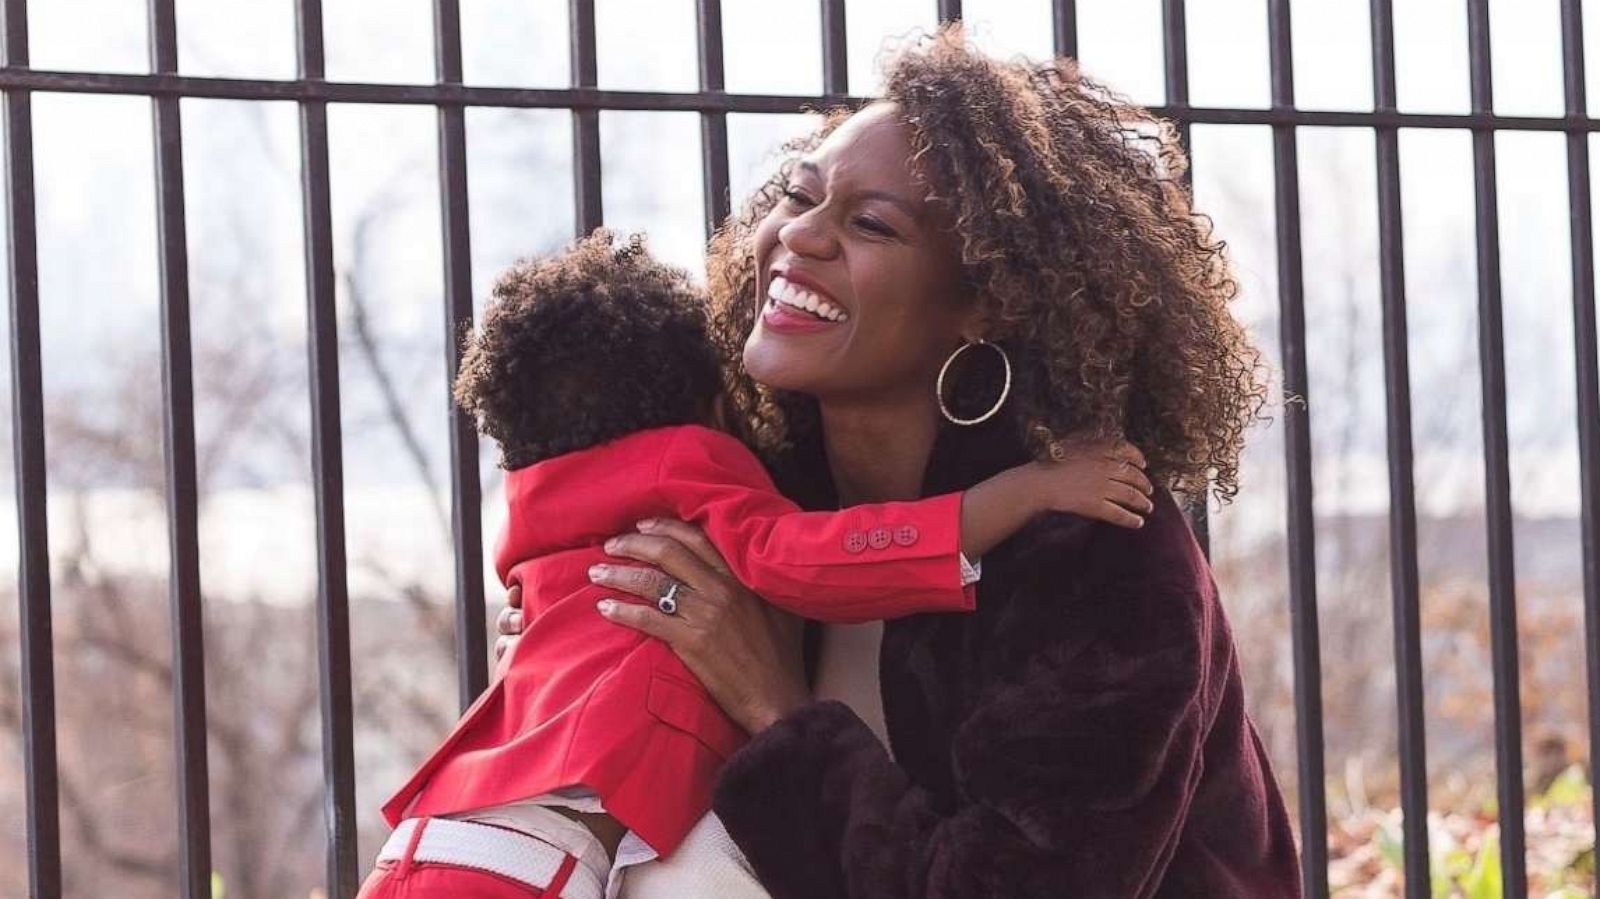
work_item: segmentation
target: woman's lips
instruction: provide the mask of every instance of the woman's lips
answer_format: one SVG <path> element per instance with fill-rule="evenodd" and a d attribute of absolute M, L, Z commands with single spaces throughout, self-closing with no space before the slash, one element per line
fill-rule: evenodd
<path fill-rule="evenodd" d="M 777 333 L 797 334 L 814 333 L 838 327 L 842 323 L 820 319 L 810 314 L 771 300 L 767 300 L 762 316 L 762 322 L 765 328 Z"/>
<path fill-rule="evenodd" d="M 774 273 L 764 292 L 763 322 L 772 330 L 783 333 L 814 333 L 848 321 L 849 314 L 828 296 L 804 281 L 791 281 L 789 271 Z"/>

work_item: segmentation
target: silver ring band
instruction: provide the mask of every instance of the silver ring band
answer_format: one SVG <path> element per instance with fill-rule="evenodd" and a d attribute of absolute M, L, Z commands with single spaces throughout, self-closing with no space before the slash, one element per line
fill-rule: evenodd
<path fill-rule="evenodd" d="M 663 614 L 674 615 L 677 611 L 677 594 L 682 585 L 676 581 L 672 581 L 667 591 L 658 598 L 657 607 Z"/>

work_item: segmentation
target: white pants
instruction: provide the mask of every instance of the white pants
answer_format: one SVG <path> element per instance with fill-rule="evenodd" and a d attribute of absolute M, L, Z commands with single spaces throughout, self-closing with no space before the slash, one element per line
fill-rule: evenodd
<path fill-rule="evenodd" d="M 708 812 L 695 826 L 671 856 L 613 871 L 613 878 L 621 877 L 620 899 L 767 899 L 771 897 L 756 879 L 747 861 L 714 813 Z"/>
<path fill-rule="evenodd" d="M 540 805 L 526 802 L 452 816 L 510 827 L 547 842 L 579 858 L 582 865 L 603 878 L 606 884 L 605 899 L 771 899 L 754 875 L 749 864 L 714 813 L 704 815 L 669 858 L 658 858 L 630 832 L 607 873 L 603 870 L 609 859 L 598 839 L 584 825 Z"/>

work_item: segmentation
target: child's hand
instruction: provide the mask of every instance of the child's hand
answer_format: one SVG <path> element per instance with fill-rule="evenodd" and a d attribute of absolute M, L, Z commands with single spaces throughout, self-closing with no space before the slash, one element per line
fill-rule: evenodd
<path fill-rule="evenodd" d="M 1142 527 L 1145 517 L 1155 509 L 1150 497 L 1154 488 L 1144 472 L 1146 461 L 1139 449 L 1126 441 L 1110 441 L 1067 446 L 1060 461 L 1034 462 L 1046 509 L 1076 514 L 1130 528 Z"/>

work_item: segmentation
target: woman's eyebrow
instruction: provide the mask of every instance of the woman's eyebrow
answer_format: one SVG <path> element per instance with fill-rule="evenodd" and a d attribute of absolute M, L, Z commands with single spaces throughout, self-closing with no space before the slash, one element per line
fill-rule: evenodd
<path fill-rule="evenodd" d="M 856 192 L 857 196 L 869 199 L 878 199 L 891 203 L 899 208 L 914 221 L 921 222 L 921 215 L 917 206 L 903 197 L 895 193 L 879 189 L 865 189 Z M 797 167 L 816 178 L 822 178 L 821 168 L 816 163 L 809 160 L 800 160 Z"/>

